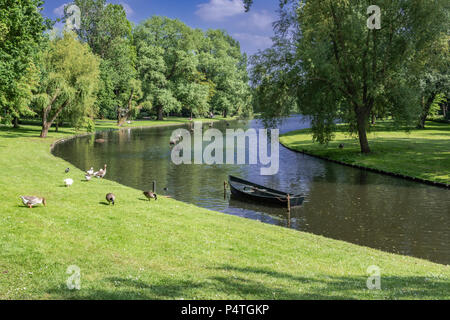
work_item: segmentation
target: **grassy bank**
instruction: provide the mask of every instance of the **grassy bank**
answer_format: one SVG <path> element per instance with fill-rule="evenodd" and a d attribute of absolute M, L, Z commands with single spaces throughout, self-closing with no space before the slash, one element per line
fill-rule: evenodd
<path fill-rule="evenodd" d="M 140 191 L 107 180 L 83 182 L 83 173 L 62 160 L 51 155 L 49 148 L 57 139 L 66 138 L 75 133 L 63 127 L 58 134 L 51 131 L 47 140 L 38 139 L 39 127 L 24 126 L 20 129 L 0 128 L 0 201 L 0 299 L 418 299 L 450 299 L 450 267 L 435 264 L 418 259 L 390 254 L 346 243 L 206 210 L 166 198 L 150 203 L 145 201 Z M 370 291 L 366 289 L 367 268 L 373 264 L 382 269 L 382 291 Z M 66 270 L 71 264 L 81 268 L 81 291 L 69 291 L 66 286 Z M 35 195 L 47 198 L 48 207 L 25 208 L 19 199 L 19 195 Z M 117 206 L 106 206 L 104 198 L 109 191 L 117 195 Z M 69 177 L 76 181 L 71 188 L 63 188 L 63 179 Z M 64 172 L 66 167 L 72 167 L 68 176 Z"/>
<path fill-rule="evenodd" d="M 305 151 L 310 154 L 350 164 L 389 172 L 436 182 L 450 184 L 450 124 L 428 122 L 425 130 L 413 129 L 409 132 L 392 128 L 391 122 L 379 122 L 369 136 L 369 141 L 372 151 L 370 155 L 363 155 L 360 151 L 359 141 L 354 137 L 350 137 L 346 132 L 344 126 L 336 135 L 336 139 L 327 146 L 312 142 L 312 135 L 310 130 L 302 130 L 285 134 L 280 140 L 282 144 L 294 150 Z M 344 149 L 339 149 L 339 144 L 344 144 Z"/>

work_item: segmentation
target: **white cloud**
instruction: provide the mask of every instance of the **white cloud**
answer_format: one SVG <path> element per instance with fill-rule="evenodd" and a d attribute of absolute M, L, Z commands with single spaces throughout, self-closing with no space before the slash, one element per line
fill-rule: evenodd
<path fill-rule="evenodd" d="M 57 17 L 63 17 L 65 12 L 64 11 L 65 6 L 69 5 L 67 4 L 69 3 L 65 3 L 60 6 L 54 9 L 53 12 Z"/>
<path fill-rule="evenodd" d="M 211 21 L 221 21 L 225 18 L 235 16 L 244 13 L 245 9 L 242 0 L 209 0 L 208 3 L 199 4 L 196 13 L 198 16 L 204 20 Z"/>
<path fill-rule="evenodd" d="M 253 48 L 262 50 L 267 48 L 271 46 L 272 45 L 272 41 L 270 37 L 266 36 L 258 35 L 247 33 L 234 33 L 231 35 L 241 43 L 241 47 Z"/>
<path fill-rule="evenodd" d="M 120 2 L 120 3 L 123 7 L 127 16 L 128 17 L 132 16 L 134 13 L 134 11 L 128 3 L 124 2 Z"/>
<path fill-rule="evenodd" d="M 275 20 L 275 19 L 270 13 L 265 10 L 264 10 L 259 13 L 260 12 L 254 12 L 250 13 L 250 16 L 248 22 L 249 27 L 255 27 L 262 30 L 272 29 L 272 24 Z"/>

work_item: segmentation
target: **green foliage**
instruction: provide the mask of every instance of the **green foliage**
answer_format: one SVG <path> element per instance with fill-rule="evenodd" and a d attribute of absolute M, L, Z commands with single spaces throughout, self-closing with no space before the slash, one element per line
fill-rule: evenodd
<path fill-rule="evenodd" d="M 167 114 L 173 112 L 182 112 L 196 116 L 205 116 L 211 111 L 225 115 L 238 114 L 249 109 L 251 96 L 248 84 L 246 57 L 240 53 L 240 48 L 238 43 L 222 31 L 210 30 L 205 34 L 199 30 L 194 30 L 177 20 L 156 16 L 147 20 L 137 27 L 134 32 L 134 38 L 138 59 L 137 67 L 143 87 L 143 101 L 153 106 L 155 112 L 160 120 Z"/>
<path fill-rule="evenodd" d="M 141 99 L 140 93 L 141 91 L 140 84 L 137 80 L 137 74 L 135 66 L 136 56 L 136 51 L 132 44 L 132 28 L 131 24 L 127 19 L 125 11 L 122 5 L 110 4 L 103 0 L 76 0 L 74 3 L 80 8 L 81 14 L 81 26 L 77 33 L 81 40 L 89 45 L 94 53 L 103 58 L 100 65 L 101 75 L 101 80 L 100 87 L 96 103 L 96 110 L 101 118 L 117 119 L 122 122 L 122 117 L 127 118 L 136 114 L 138 110 L 133 109 L 137 106 L 137 100 Z"/>
<path fill-rule="evenodd" d="M 39 70 L 36 64 L 36 57 L 39 51 L 39 47 L 42 43 L 44 39 L 43 31 L 49 26 L 49 22 L 43 18 L 40 12 L 43 1 L 35 0 L 24 0 L 20 1 L 10 0 L 0 0 L 0 121 L 10 123 L 13 118 L 17 118 L 23 115 L 32 115 L 33 111 L 29 108 L 29 104 L 33 96 L 33 92 L 37 87 Z"/>
<path fill-rule="evenodd" d="M 74 127 L 80 127 L 85 122 L 85 118 L 94 116 L 94 105 L 98 88 L 99 68 L 99 60 L 95 55 L 91 53 L 89 46 L 81 43 L 76 39 L 74 34 L 68 33 L 64 33 L 63 38 L 58 38 L 52 41 L 44 54 L 43 61 L 42 76 L 40 89 L 35 101 L 39 111 L 43 113 L 44 117 L 43 122 L 43 131 L 48 130 L 54 121 L 63 119 L 69 121 Z M 42 132 L 45 138 L 46 133 Z"/>
<path fill-rule="evenodd" d="M 417 77 L 425 71 L 425 63 L 431 56 L 425 49 L 434 44 L 449 23 L 445 3 L 441 0 L 430 2 L 412 0 L 408 1 L 377 1 L 377 5 L 382 8 L 382 26 L 380 30 L 370 30 L 367 26 L 367 9 L 372 3 L 368 1 L 351 1 L 343 0 L 333 1 L 320 0 L 316 1 L 281 1 L 290 11 L 281 11 L 280 21 L 276 25 L 277 36 L 273 50 L 262 54 L 262 62 L 253 70 L 257 85 L 263 85 L 263 101 L 268 101 L 270 86 L 274 83 L 277 90 L 285 84 L 291 90 L 279 92 L 287 96 L 294 91 L 299 109 L 303 114 L 311 116 L 314 139 L 326 144 L 333 138 L 336 118 L 349 123 L 348 130 L 352 133 L 357 133 L 360 139 L 361 151 L 365 153 L 371 152 L 366 133 L 369 128 L 369 118 L 371 114 L 390 114 L 400 122 L 412 122 L 420 112 L 419 94 Z M 279 104 L 266 106 L 275 110 L 280 108 Z M 284 113 L 291 105 L 281 108 Z M 267 60 L 268 67 L 263 66 Z"/>

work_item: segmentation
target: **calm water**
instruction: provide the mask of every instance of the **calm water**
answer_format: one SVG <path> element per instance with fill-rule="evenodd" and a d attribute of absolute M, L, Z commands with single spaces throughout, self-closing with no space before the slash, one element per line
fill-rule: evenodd
<path fill-rule="evenodd" d="M 75 139 L 58 145 L 53 153 L 85 171 L 92 166 L 97 169 L 108 163 L 108 179 L 142 190 L 152 188 L 152 181 L 157 181 L 157 193 L 169 195 L 179 200 L 195 204 L 199 206 L 267 223 L 294 228 L 303 231 L 391 252 L 418 257 L 444 264 L 450 264 L 450 191 L 400 179 L 347 167 L 296 153 L 280 146 L 280 166 L 279 175 L 266 177 L 260 176 L 260 167 L 256 165 L 231 166 L 223 165 L 175 165 L 171 162 L 169 140 L 174 127 L 103 132 L 94 136 Z M 239 176 L 263 185 L 293 193 L 302 193 L 307 197 L 303 207 L 292 209 L 290 223 L 285 209 L 279 209 L 244 203 L 234 199 L 224 198 L 223 184 L 229 174 Z M 299 116 L 285 120 L 279 128 L 282 133 L 309 126 Z M 229 128 L 263 128 L 261 121 L 234 121 Z M 223 131 L 228 129 L 224 122 L 213 126 Z M 105 144 L 94 143 L 97 138 L 107 139 Z M 167 186 L 168 191 L 162 191 Z"/>

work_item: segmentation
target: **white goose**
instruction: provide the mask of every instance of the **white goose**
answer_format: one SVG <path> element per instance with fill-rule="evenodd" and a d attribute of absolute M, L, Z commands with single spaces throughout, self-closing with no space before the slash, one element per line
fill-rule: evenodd
<path fill-rule="evenodd" d="M 23 196 L 19 197 L 21 198 L 24 205 L 29 207 L 30 209 L 34 206 L 40 204 L 46 206 L 46 199 L 33 196 Z"/>
<path fill-rule="evenodd" d="M 66 186 L 67 187 L 68 187 L 72 186 L 74 182 L 73 179 L 65 179 L 64 182 Z"/>
<path fill-rule="evenodd" d="M 94 170 L 92 166 L 91 169 L 88 171 L 86 171 L 87 175 L 91 176 L 94 175 Z"/>

